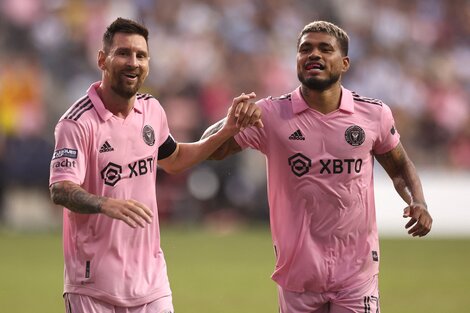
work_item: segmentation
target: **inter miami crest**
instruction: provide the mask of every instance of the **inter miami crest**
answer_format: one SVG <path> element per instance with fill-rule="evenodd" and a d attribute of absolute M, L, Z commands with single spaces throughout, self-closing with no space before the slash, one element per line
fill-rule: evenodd
<path fill-rule="evenodd" d="M 153 128 L 149 125 L 145 125 L 143 128 L 142 133 L 143 139 L 146 144 L 150 146 L 153 146 L 155 143 L 155 134 Z"/>
<path fill-rule="evenodd" d="M 365 134 L 364 130 L 360 127 L 356 125 L 351 126 L 346 129 L 345 133 L 345 138 L 348 143 L 353 146 L 358 146 L 362 144 L 364 142 L 365 138 Z"/>

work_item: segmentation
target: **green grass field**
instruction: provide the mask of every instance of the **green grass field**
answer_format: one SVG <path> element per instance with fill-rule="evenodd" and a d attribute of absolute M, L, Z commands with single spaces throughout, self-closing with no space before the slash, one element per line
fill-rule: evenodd
<path fill-rule="evenodd" d="M 221 235 L 198 228 L 164 228 L 161 233 L 173 292 L 175 308 L 178 313 L 237 313 L 242 312 L 277 313 L 277 300 L 275 284 L 269 278 L 274 262 L 270 238 L 267 227 L 251 228 L 225 235 Z M 382 239 L 381 244 L 381 269 L 380 284 L 382 313 L 455 313 L 470 312 L 470 239 L 431 239 L 422 240 Z M 63 269 L 60 233 L 36 233 L 22 234 L 0 231 L 0 312 L 17 313 L 55 313 L 64 312 L 61 295 Z"/>

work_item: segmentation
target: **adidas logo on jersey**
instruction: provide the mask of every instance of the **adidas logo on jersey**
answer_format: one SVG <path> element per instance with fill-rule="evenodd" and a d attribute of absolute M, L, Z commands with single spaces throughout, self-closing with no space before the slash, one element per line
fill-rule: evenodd
<path fill-rule="evenodd" d="M 105 142 L 101 147 L 99 151 L 101 153 L 107 152 L 114 151 L 114 148 L 110 145 L 108 141 L 105 141 Z"/>
<path fill-rule="evenodd" d="M 305 138 L 300 130 L 301 129 L 299 129 L 294 132 L 294 133 L 289 136 L 289 140 L 305 140 Z"/>

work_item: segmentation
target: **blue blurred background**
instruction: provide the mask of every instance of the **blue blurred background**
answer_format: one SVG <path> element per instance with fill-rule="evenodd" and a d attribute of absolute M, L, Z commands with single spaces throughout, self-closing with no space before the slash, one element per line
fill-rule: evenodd
<path fill-rule="evenodd" d="M 114 0 L 0 0 L 0 222 L 4 227 L 23 230 L 57 229 L 61 223 L 61 210 L 50 203 L 48 196 L 49 165 L 54 143 L 53 129 L 60 116 L 101 75 L 96 65 L 97 53 L 101 46 L 101 36 L 106 26 L 118 16 L 131 18 L 144 23 L 150 30 L 151 71 L 142 92 L 152 93 L 161 102 L 167 112 L 171 132 L 178 141 L 196 141 L 209 125 L 224 117 L 233 97 L 243 92 L 255 91 L 259 98 L 284 94 L 299 86 L 295 70 L 296 39 L 303 26 L 316 19 L 332 21 L 346 30 L 351 38 L 350 48 L 351 68 L 342 81 L 345 86 L 365 96 L 381 99 L 392 108 L 403 143 L 420 171 L 430 208 L 434 214 L 436 235 L 470 235 L 470 214 L 468 209 L 470 177 L 470 1 L 462 0 L 308 0 L 198 0 L 190 1 Z M 268 220 L 264 158 L 257 152 L 247 151 L 221 162 L 208 161 L 183 174 L 171 176 L 161 171 L 158 178 L 159 209 L 162 223 L 201 223 L 225 232 L 247 222 Z M 376 181 L 379 227 L 384 234 L 403 234 L 402 203 L 395 194 L 391 183 L 381 170 L 377 169 Z"/>

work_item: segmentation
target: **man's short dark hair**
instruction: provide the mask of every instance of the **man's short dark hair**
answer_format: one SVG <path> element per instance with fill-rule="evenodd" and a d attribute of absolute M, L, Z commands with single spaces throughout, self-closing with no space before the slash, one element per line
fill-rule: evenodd
<path fill-rule="evenodd" d="M 308 33 L 325 33 L 329 35 L 334 36 L 337 40 L 340 46 L 341 51 L 344 57 L 348 55 L 349 42 L 349 38 L 346 32 L 335 24 L 325 21 L 315 21 L 306 25 L 300 33 L 298 37 L 297 48 L 299 47 L 302 36 Z"/>
<path fill-rule="evenodd" d="M 132 20 L 119 17 L 113 22 L 108 26 L 103 36 L 103 47 L 105 52 L 109 52 L 109 48 L 110 48 L 113 42 L 113 36 L 117 33 L 137 34 L 143 36 L 148 44 L 148 33 L 149 35 L 148 29 L 144 26 Z"/>

